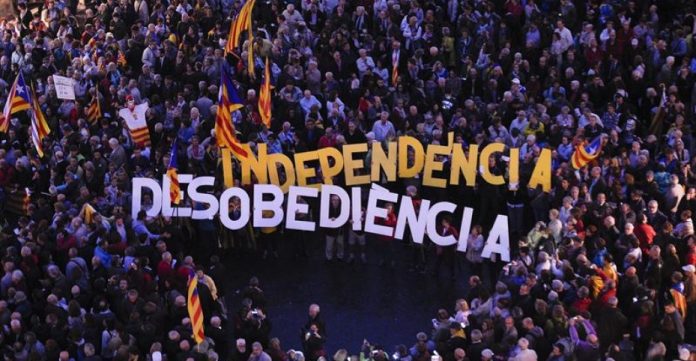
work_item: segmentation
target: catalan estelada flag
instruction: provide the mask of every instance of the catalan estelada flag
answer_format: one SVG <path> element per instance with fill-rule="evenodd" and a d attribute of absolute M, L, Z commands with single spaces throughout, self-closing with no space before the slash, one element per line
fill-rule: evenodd
<path fill-rule="evenodd" d="M 172 145 L 170 156 L 170 160 L 168 166 L 166 174 L 170 182 L 170 189 L 169 194 L 171 203 L 178 205 L 181 200 L 181 193 L 180 186 L 178 178 L 178 162 L 177 145 L 177 141 L 175 140 Z"/>
<path fill-rule="evenodd" d="M 200 344 L 205 338 L 203 326 L 203 321 L 204 317 L 197 289 L 198 281 L 196 276 L 193 272 L 189 275 L 188 286 L 187 309 L 192 326 L 194 339 L 197 344 Z"/>
<path fill-rule="evenodd" d="M 269 62 L 267 57 L 265 63 L 264 79 L 259 93 L 258 108 L 263 124 L 265 125 L 267 129 L 271 129 L 271 78 Z"/>
<path fill-rule="evenodd" d="M 32 140 L 40 158 L 44 156 L 42 142 L 45 137 L 50 133 L 50 129 L 45 117 L 41 109 L 37 98 L 35 92 L 32 91 L 31 120 L 32 121 L 31 128 L 31 134 Z"/>
<path fill-rule="evenodd" d="M 229 32 L 227 42 L 225 46 L 225 53 L 232 53 L 239 45 L 239 41 L 241 34 L 244 30 L 248 30 L 251 34 L 252 18 L 253 8 L 256 0 L 249 0 L 245 2 L 236 18 L 232 21 Z"/>
<path fill-rule="evenodd" d="M 571 164 L 575 169 L 579 169 L 585 166 L 595 159 L 599 156 L 602 150 L 603 146 L 602 139 L 601 135 L 595 138 L 592 142 L 588 144 L 584 144 L 577 146 L 574 152 L 571 157 Z"/>
<path fill-rule="evenodd" d="M 31 107 L 31 97 L 29 88 L 24 81 L 23 74 L 20 72 L 16 78 L 10 89 L 9 95 L 4 107 L 3 115 L 5 120 L 0 125 L 0 131 L 5 132 L 6 133 L 9 126 L 9 122 L 11 115 L 20 111 L 29 110 Z"/>
<path fill-rule="evenodd" d="M 99 99 L 98 101 L 98 96 L 95 95 L 92 99 L 92 100 L 87 110 L 87 112 L 86 116 L 89 123 L 93 125 L 102 117 L 102 114 Z"/>
<path fill-rule="evenodd" d="M 223 65 L 221 75 L 221 82 L 219 90 L 219 100 L 216 117 L 215 130 L 217 142 L 220 147 L 227 147 L 238 157 L 242 157 L 246 158 L 248 154 L 242 147 L 236 136 L 236 131 L 232 119 L 232 112 L 244 107 L 234 88 L 228 68 Z"/>

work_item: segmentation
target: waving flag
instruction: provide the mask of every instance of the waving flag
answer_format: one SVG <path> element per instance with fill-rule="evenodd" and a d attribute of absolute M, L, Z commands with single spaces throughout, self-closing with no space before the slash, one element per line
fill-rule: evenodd
<path fill-rule="evenodd" d="M 0 123 L 0 131 L 5 132 L 6 133 L 9 127 L 9 122 L 11 115 L 20 111 L 29 110 L 31 107 L 31 97 L 29 89 L 24 81 L 23 74 L 20 72 L 17 77 L 10 90 L 9 95 L 4 107 L 3 115 L 4 119 L 2 123 Z"/>
<path fill-rule="evenodd" d="M 146 112 L 149 107 L 147 103 L 145 103 L 134 105 L 132 97 L 128 96 L 128 106 L 119 110 L 119 114 L 125 121 L 130 133 L 132 139 L 138 146 L 147 147 L 151 145 L 150 137 L 146 119 Z"/>
<path fill-rule="evenodd" d="M 9 129 L 10 121 L 9 119 L 5 117 L 4 113 L 0 113 L 0 132 L 7 133 Z"/>
<path fill-rule="evenodd" d="M 264 80 L 259 93 L 258 107 L 261 118 L 263 123 L 267 129 L 271 129 L 271 78 L 269 62 L 268 58 L 266 58 L 264 76 Z"/>
<path fill-rule="evenodd" d="M 166 174 L 169 179 L 170 183 L 170 189 L 169 194 L 171 203 L 178 205 L 181 200 L 181 193 L 180 186 L 178 178 L 178 162 L 177 145 L 177 141 L 175 140 L 172 145 L 170 156 L 170 160 L 168 166 Z"/>
<path fill-rule="evenodd" d="M 203 321 L 204 317 L 197 289 L 198 280 L 194 272 L 190 273 L 188 283 L 188 290 L 187 307 L 192 326 L 194 339 L 197 344 L 200 344 L 205 338 L 203 326 Z"/>
<path fill-rule="evenodd" d="M 575 151 L 571 157 L 571 164 L 575 169 L 579 169 L 583 167 L 588 164 L 599 156 L 602 150 L 603 145 L 602 142 L 602 136 L 600 135 L 595 138 L 591 143 L 577 146 Z"/>
<path fill-rule="evenodd" d="M 248 74 L 252 79 L 255 78 L 255 71 L 254 48 L 254 44 L 253 46 L 254 41 L 253 30 L 252 32 L 250 28 L 248 34 L 248 39 L 247 68 Z"/>
<path fill-rule="evenodd" d="M 216 118 L 215 126 L 215 130 L 217 142 L 220 147 L 227 147 L 238 157 L 242 157 L 246 158 L 248 154 L 242 147 L 236 136 L 236 131 L 232 119 L 232 112 L 244 107 L 236 92 L 231 80 L 228 69 L 223 66 L 221 77 L 221 82 L 219 90 L 219 101 Z"/>
<path fill-rule="evenodd" d="M 88 122 L 93 125 L 102 117 L 102 111 L 101 113 L 100 103 L 98 99 L 98 96 L 94 96 L 87 110 L 87 114 L 86 114 Z"/>
<path fill-rule="evenodd" d="M 45 137 L 50 133 L 50 129 L 47 122 L 45 117 L 41 109 L 37 98 L 35 92 L 32 91 L 31 120 L 31 134 L 32 140 L 40 158 L 44 156 L 42 142 Z"/>
<path fill-rule="evenodd" d="M 243 30 L 248 30 L 251 35 L 252 18 L 253 8 L 256 0 L 248 0 L 242 7 L 239 13 L 232 23 L 230 29 L 227 42 L 225 46 L 225 53 L 232 53 L 239 45 L 239 39 Z"/>

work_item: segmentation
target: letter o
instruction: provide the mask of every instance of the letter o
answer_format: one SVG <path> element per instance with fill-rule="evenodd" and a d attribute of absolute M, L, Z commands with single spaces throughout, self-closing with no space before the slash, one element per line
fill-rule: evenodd
<path fill-rule="evenodd" d="M 233 187 L 225 190 L 222 194 L 220 198 L 219 208 L 220 212 L 220 218 L 223 225 L 230 230 L 237 230 L 242 228 L 247 225 L 250 217 L 250 199 L 247 193 L 241 188 Z M 232 220 L 229 216 L 229 200 L 236 195 L 240 199 L 241 209 L 240 219 L 236 220 Z"/>

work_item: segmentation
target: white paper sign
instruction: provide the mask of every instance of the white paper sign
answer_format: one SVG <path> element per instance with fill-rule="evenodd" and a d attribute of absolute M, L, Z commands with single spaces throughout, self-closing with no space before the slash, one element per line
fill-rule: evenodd
<path fill-rule="evenodd" d="M 58 99 L 64 99 L 75 100 L 74 81 L 72 78 L 65 77 L 57 75 L 53 75 L 53 79 L 55 86 Z"/>

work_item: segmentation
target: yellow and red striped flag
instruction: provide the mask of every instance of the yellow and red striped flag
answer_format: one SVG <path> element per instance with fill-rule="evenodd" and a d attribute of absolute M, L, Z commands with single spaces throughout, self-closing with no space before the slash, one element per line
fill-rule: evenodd
<path fill-rule="evenodd" d="M 9 125 L 10 125 L 9 119 L 5 118 L 4 113 L 0 113 L 0 132 L 5 133 L 7 133 L 9 129 Z"/>
<path fill-rule="evenodd" d="M 246 158 L 248 155 L 245 149 L 242 148 L 241 144 L 237 138 L 235 129 L 232 118 L 232 112 L 242 108 L 243 105 L 232 83 L 228 68 L 223 66 L 221 77 L 221 83 L 219 91 L 219 100 L 216 117 L 215 127 L 216 139 L 219 146 L 228 148 L 239 158 Z"/>
<path fill-rule="evenodd" d="M 395 86 L 397 85 L 399 75 L 398 68 L 398 64 L 394 64 L 392 68 L 391 78 L 392 82 L 392 85 Z"/>
<path fill-rule="evenodd" d="M 102 117 L 102 114 L 99 99 L 98 101 L 98 96 L 95 95 L 92 99 L 92 100 L 87 110 L 87 112 L 86 116 L 89 123 L 93 125 Z"/>
<path fill-rule="evenodd" d="M 599 156 L 601 152 L 603 147 L 602 136 L 600 135 L 595 138 L 591 143 L 587 144 L 578 145 L 575 151 L 571 157 L 571 164 L 574 169 L 580 169 L 591 162 Z"/>
<path fill-rule="evenodd" d="M 40 158 L 44 156 L 42 142 L 45 137 L 50 133 L 50 129 L 47 121 L 40 107 L 38 100 L 32 86 L 31 124 L 31 134 L 32 140 Z"/>
<path fill-rule="evenodd" d="M 31 107 L 31 97 L 23 76 L 21 71 L 16 78 L 10 89 L 8 97 L 4 107 L 3 115 L 4 119 L 2 123 L 0 123 L 0 132 L 8 133 L 11 115 L 20 111 L 29 110 Z"/>
<path fill-rule="evenodd" d="M 252 14 L 255 0 L 248 0 L 242 7 L 238 15 L 231 24 L 226 45 L 225 46 L 225 54 L 233 52 L 239 45 L 239 39 L 243 31 L 248 30 L 251 34 L 252 18 Z"/>
<path fill-rule="evenodd" d="M 253 46 L 254 39 L 253 32 L 251 29 L 251 22 L 250 27 L 248 33 L 248 49 L 247 68 L 248 74 L 252 80 L 255 76 L 255 70 L 254 49 L 254 44 Z"/>
<path fill-rule="evenodd" d="M 269 62 L 267 57 L 265 63 L 264 78 L 263 83 L 259 92 L 258 109 L 263 123 L 267 129 L 271 129 L 271 78 Z"/>
<path fill-rule="evenodd" d="M 192 326 L 194 339 L 197 344 L 199 344 L 204 340 L 205 336 L 203 326 L 204 316 L 197 289 L 198 281 L 195 273 L 191 272 L 188 282 L 187 303 L 187 307 Z"/>
<path fill-rule="evenodd" d="M 145 114 L 149 106 L 145 103 L 134 105 L 134 101 L 130 95 L 127 99 L 128 106 L 119 110 L 119 116 L 125 120 L 127 128 L 128 128 L 132 139 L 138 146 L 145 147 L 149 147 L 151 144 L 150 136 Z"/>
<path fill-rule="evenodd" d="M 178 177 L 178 161 L 177 146 L 177 142 L 178 141 L 174 140 L 171 151 L 170 155 L 170 159 L 166 173 L 168 178 L 170 182 L 170 189 L 169 193 L 170 197 L 170 202 L 177 205 L 181 202 L 181 191 L 179 182 Z"/>

